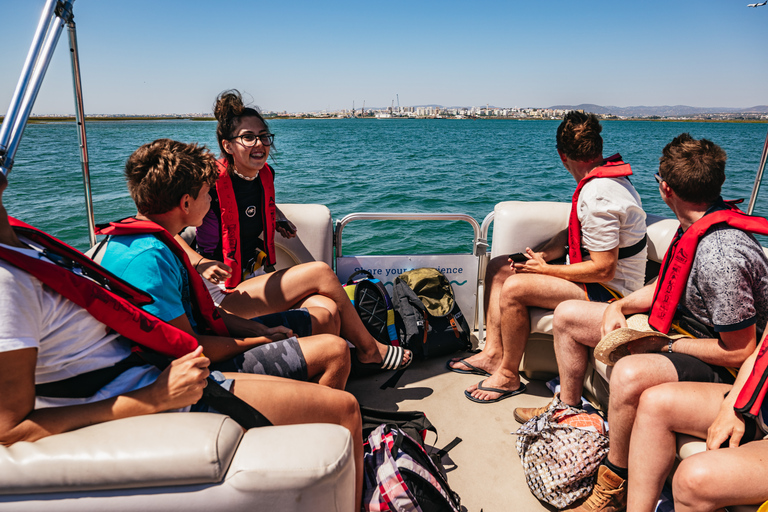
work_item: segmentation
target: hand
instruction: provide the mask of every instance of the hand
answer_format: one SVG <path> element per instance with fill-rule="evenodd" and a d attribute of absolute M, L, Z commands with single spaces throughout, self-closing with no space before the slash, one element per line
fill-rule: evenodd
<path fill-rule="evenodd" d="M 203 390 L 207 383 L 206 379 L 210 373 L 208 367 L 211 361 L 202 354 L 202 346 L 198 346 L 194 351 L 173 361 L 161 374 L 151 386 L 157 397 L 158 405 L 161 411 L 183 408 L 199 401 L 203 394 Z"/>
<path fill-rule="evenodd" d="M 668 339 L 657 336 L 651 336 L 649 337 L 643 338 L 632 341 L 627 344 L 627 348 L 631 354 L 636 354 L 660 352 L 668 346 Z"/>
<path fill-rule="evenodd" d="M 207 259 L 201 262 L 197 267 L 198 272 L 202 275 L 203 278 L 215 284 L 223 282 L 231 276 L 231 268 L 222 262 Z"/>
<path fill-rule="evenodd" d="M 619 328 L 627 327 L 626 318 L 622 312 L 618 302 L 610 303 L 604 312 L 601 327 L 601 338 L 606 336 L 609 333 Z"/>
<path fill-rule="evenodd" d="M 286 219 L 279 221 L 276 225 L 276 231 L 281 234 L 282 237 L 288 239 L 296 237 L 297 229 L 295 225 L 290 221 Z M 286 222 L 290 229 L 287 229 L 281 224 Z"/>
<path fill-rule="evenodd" d="M 723 443 L 730 438 L 729 447 L 738 447 L 745 432 L 745 425 L 742 416 L 734 410 L 731 403 L 725 400 L 717 417 L 708 430 L 706 443 L 708 451 L 720 448 Z"/>
<path fill-rule="evenodd" d="M 548 265 L 542 256 L 544 256 L 542 252 L 536 253 L 529 247 L 527 247 L 524 254 L 528 260 L 523 263 L 517 263 L 513 265 L 516 272 L 524 273 L 541 274 L 545 273 L 545 269 Z"/>

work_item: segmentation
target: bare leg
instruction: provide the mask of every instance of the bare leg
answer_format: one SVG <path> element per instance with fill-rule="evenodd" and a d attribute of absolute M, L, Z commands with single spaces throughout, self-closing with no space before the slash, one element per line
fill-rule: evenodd
<path fill-rule="evenodd" d="M 629 446 L 630 438 L 640 397 L 645 390 L 664 383 L 678 382 L 677 371 L 670 360 L 658 354 L 638 354 L 625 357 L 619 360 L 611 374 L 610 387 L 611 391 L 608 412 L 610 448 L 608 460 L 617 467 L 628 467 Z"/>
<path fill-rule="evenodd" d="M 708 451 L 691 456 L 680 464 L 673 480 L 673 494 L 675 498 L 675 511 L 680 512 L 699 512 L 719 510 L 726 506 L 763 503 L 768 495 L 768 475 L 762 470 L 768 457 L 768 441 L 760 440 L 735 448 L 724 448 Z"/>
<path fill-rule="evenodd" d="M 499 299 L 503 285 L 507 278 L 515 274 L 511 268 L 507 256 L 500 256 L 490 260 L 486 269 L 485 280 L 484 304 L 486 328 L 486 339 L 483 351 L 468 358 L 467 361 L 474 366 L 490 373 L 495 372 L 501 363 L 503 350 L 501 339 L 501 315 L 499 305 Z M 462 370 L 467 370 L 466 366 L 458 362 L 460 358 L 456 358 L 449 363 L 452 367 Z"/>
<path fill-rule="evenodd" d="M 340 335 L 351 342 L 357 349 L 357 356 L 360 362 L 367 363 L 382 362 L 388 346 L 377 342 L 366 329 L 334 273 L 328 265 L 322 262 L 310 262 L 248 280 L 242 283 L 222 301 L 221 306 L 234 314 L 248 318 L 290 309 L 313 295 L 324 296 L 334 302 L 340 319 Z M 406 350 L 403 361 L 409 360 L 413 355 Z"/>
<path fill-rule="evenodd" d="M 679 432 L 706 438 L 707 430 L 716 417 L 724 395 L 731 387 L 731 385 L 693 382 L 677 382 L 662 384 L 649 389 L 641 395 L 633 428 L 629 452 L 629 470 L 631 478 L 628 488 L 628 499 L 627 506 L 629 512 L 654 512 L 665 480 L 674 465 L 676 446 L 676 433 Z"/>
<path fill-rule="evenodd" d="M 350 372 L 350 354 L 345 341 L 337 336 L 326 334 L 297 338 L 307 364 L 307 370 L 310 381 L 336 389 L 344 389 Z"/>
<path fill-rule="evenodd" d="M 554 345 L 560 377 L 560 399 L 565 403 L 571 405 L 580 405 L 583 388 L 583 383 L 589 359 L 590 347 L 595 347 L 600 340 L 600 331 L 603 313 L 607 307 L 607 303 L 588 302 L 581 300 L 570 300 L 562 303 L 555 309 L 553 323 Z"/>
<path fill-rule="evenodd" d="M 310 314 L 312 321 L 312 334 L 332 334 L 338 336 L 340 333 L 341 320 L 335 303 L 330 298 L 320 295 L 312 295 L 296 304 L 295 307 L 300 307 L 307 308 Z"/>
<path fill-rule="evenodd" d="M 483 386 L 507 390 L 515 390 L 520 387 L 519 368 L 530 331 L 530 320 L 528 307 L 542 307 L 552 309 L 565 300 L 584 298 L 584 291 L 579 285 L 556 277 L 530 274 L 516 274 L 507 279 L 502 288 L 499 301 L 501 314 L 501 326 L 503 353 L 501 365 L 485 382 Z M 482 400 L 493 400 L 501 395 L 496 392 L 478 390 L 476 384 L 466 390 L 475 398 Z"/>
<path fill-rule="evenodd" d="M 361 418 L 357 401 L 352 395 L 346 392 L 312 384 L 268 376 L 244 374 L 225 374 L 227 378 L 236 379 L 231 391 L 256 408 L 275 425 L 287 425 L 307 423 L 329 423 L 341 425 L 350 431 L 353 444 L 356 480 L 355 495 L 355 508 L 360 509 L 362 498 L 363 461 L 362 431 Z"/>

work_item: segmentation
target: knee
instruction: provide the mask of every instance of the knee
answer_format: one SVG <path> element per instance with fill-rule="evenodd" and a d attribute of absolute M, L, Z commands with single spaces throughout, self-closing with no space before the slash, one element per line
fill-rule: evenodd
<path fill-rule="evenodd" d="M 520 301 L 523 296 L 525 291 L 519 279 L 518 280 L 514 274 L 505 280 L 501 288 L 500 299 L 500 306 L 502 307 L 509 306 Z"/>
<path fill-rule="evenodd" d="M 717 481 L 717 468 L 712 468 L 700 461 L 701 457 L 694 455 L 682 461 L 674 475 L 672 486 L 674 499 L 676 504 L 683 504 L 693 509 L 701 509 L 703 504 L 707 503 L 709 495 L 707 490 L 713 487 L 713 483 Z"/>
<path fill-rule="evenodd" d="M 325 351 L 329 358 L 341 365 L 348 368 L 351 364 L 351 358 L 349 349 L 346 341 L 341 337 L 334 335 L 323 335 Z"/>
<path fill-rule="evenodd" d="M 320 261 L 315 261 L 302 264 L 312 274 L 313 278 L 321 278 L 326 279 L 331 278 L 338 283 L 338 279 L 337 277 L 331 268 L 327 263 Z"/>
<path fill-rule="evenodd" d="M 569 332 L 572 326 L 579 322 L 580 316 L 583 316 L 583 301 L 570 300 L 560 303 L 555 309 L 553 319 L 553 330 L 559 333 L 565 334 Z"/>
<path fill-rule="evenodd" d="M 649 370 L 644 364 L 638 364 L 633 357 L 625 357 L 617 362 L 612 371 L 610 377 L 610 382 L 611 398 L 617 400 L 621 403 L 636 403 L 645 390 L 651 387 L 646 381 L 646 376 Z"/>
<path fill-rule="evenodd" d="M 501 285 L 507 277 L 509 277 L 511 272 L 509 268 L 508 256 L 499 256 L 490 260 L 487 267 L 486 266 L 485 279 L 486 287 L 488 288 Z"/>
<path fill-rule="evenodd" d="M 338 416 L 338 423 L 347 427 L 355 438 L 361 438 L 362 424 L 360 408 L 359 404 L 355 397 L 350 393 L 342 390 L 337 390 L 335 398 L 336 409 Z"/>
<path fill-rule="evenodd" d="M 636 422 L 642 423 L 649 422 L 655 425 L 661 422 L 665 423 L 667 419 L 671 419 L 676 417 L 676 412 L 679 411 L 679 397 L 676 398 L 667 387 L 663 386 L 653 386 L 641 392 L 637 409 Z"/>
<path fill-rule="evenodd" d="M 312 315 L 316 324 L 317 324 L 318 330 L 317 334 L 328 334 L 337 335 L 339 334 L 340 320 L 336 308 L 322 307 L 313 308 Z"/>
<path fill-rule="evenodd" d="M 509 264 L 507 260 L 507 256 L 498 256 L 491 259 L 488 263 L 485 274 L 485 279 L 488 281 L 493 279 L 499 272 L 508 267 Z"/>

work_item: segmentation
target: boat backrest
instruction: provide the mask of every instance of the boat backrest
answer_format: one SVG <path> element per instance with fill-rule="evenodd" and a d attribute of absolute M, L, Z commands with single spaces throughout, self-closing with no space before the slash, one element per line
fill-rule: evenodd
<path fill-rule="evenodd" d="M 570 210 L 570 204 L 555 202 L 532 202 L 509 201 L 500 203 L 495 206 L 492 236 L 491 257 L 524 251 L 526 247 L 534 247 L 548 240 L 557 233 L 566 229 Z"/>
<path fill-rule="evenodd" d="M 534 247 L 546 241 L 559 232 L 566 229 L 570 212 L 570 204 L 557 202 L 528 202 L 510 201 L 496 204 L 494 212 L 491 253 L 491 258 L 506 254 L 524 251 L 526 247 Z M 647 216 L 648 236 L 648 260 L 660 263 L 679 224 L 677 220 L 650 214 Z"/>
<path fill-rule="evenodd" d="M 277 263 L 276 268 L 277 270 L 312 261 L 323 261 L 332 267 L 333 261 L 333 223 L 330 210 L 324 205 L 316 204 L 277 204 L 282 213 L 297 227 L 297 236 L 289 240 L 276 233 L 275 239 Z"/>

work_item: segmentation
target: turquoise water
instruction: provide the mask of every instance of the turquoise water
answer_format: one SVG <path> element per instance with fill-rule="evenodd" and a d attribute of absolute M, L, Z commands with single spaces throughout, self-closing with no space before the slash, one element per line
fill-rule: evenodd
<path fill-rule="evenodd" d="M 469 214 L 480 223 L 498 202 L 510 200 L 569 201 L 576 183 L 560 164 L 555 148 L 556 121 L 469 120 L 344 119 L 340 120 L 271 120 L 278 151 L 271 163 L 276 171 L 277 202 L 294 203 L 322 203 L 329 207 L 335 221 L 352 212 L 436 212 Z M 5 201 L 9 213 L 82 249 L 89 247 L 76 127 L 73 123 L 28 125 L 16 159 Z M 604 125 L 605 157 L 619 151 L 634 169 L 633 181 L 648 212 L 666 216 L 672 215 L 659 197 L 654 177 L 662 147 L 678 134 L 687 131 L 697 138 L 706 137 L 721 145 L 728 154 L 727 176 L 723 197 L 749 199 L 768 124 L 605 121 Z M 97 224 L 136 213 L 121 174 L 125 160 L 139 145 L 161 137 L 205 144 L 218 152 L 215 136 L 215 122 L 172 121 L 88 123 L 87 127 L 95 215 Z M 345 255 L 470 252 L 473 232 L 467 223 L 359 221 L 344 229 L 344 251 Z M 759 201 L 755 214 L 768 215 L 764 200 Z"/>

